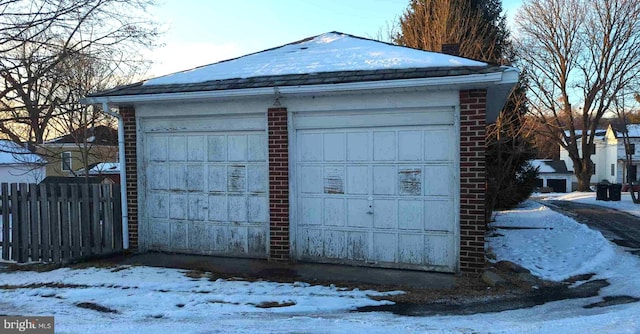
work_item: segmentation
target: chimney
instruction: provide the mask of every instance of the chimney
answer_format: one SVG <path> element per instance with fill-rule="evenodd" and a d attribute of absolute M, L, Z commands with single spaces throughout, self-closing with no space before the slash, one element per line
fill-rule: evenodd
<path fill-rule="evenodd" d="M 459 56 L 460 46 L 458 43 L 454 43 L 450 44 L 442 44 L 441 48 L 441 52 L 444 54 L 446 54 L 454 56 Z"/>

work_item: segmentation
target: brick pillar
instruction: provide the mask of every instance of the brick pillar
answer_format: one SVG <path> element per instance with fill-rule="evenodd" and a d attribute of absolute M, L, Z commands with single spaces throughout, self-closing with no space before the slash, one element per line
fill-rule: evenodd
<path fill-rule="evenodd" d="M 485 196 L 485 125 L 486 103 L 486 90 L 469 90 L 460 92 L 460 269 L 464 272 L 476 273 L 481 272 L 485 264 L 484 247 L 486 227 L 484 220 Z"/>
<path fill-rule="evenodd" d="M 275 261 L 288 261 L 290 257 L 289 222 L 289 176 L 288 151 L 287 109 L 281 107 L 267 109 L 268 125 L 269 172 L 269 199 L 270 221 L 270 236 L 269 259 Z"/>
<path fill-rule="evenodd" d="M 137 135 L 136 128 L 135 109 L 131 106 L 119 106 L 119 111 L 124 123 L 124 133 L 125 141 L 124 148 L 125 152 L 127 200 L 128 210 L 129 249 L 132 251 L 138 251 L 138 203 L 137 180 Z"/>

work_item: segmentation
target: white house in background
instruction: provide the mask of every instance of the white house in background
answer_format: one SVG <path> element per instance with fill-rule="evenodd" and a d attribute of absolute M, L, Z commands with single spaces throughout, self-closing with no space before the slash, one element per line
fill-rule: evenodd
<path fill-rule="evenodd" d="M 536 181 L 537 182 L 536 186 L 539 188 L 551 188 L 551 191 L 560 193 L 571 192 L 572 181 L 573 173 L 568 170 L 565 161 L 561 160 L 535 159 L 530 162 L 533 166 L 538 168 L 538 177 Z"/>
<path fill-rule="evenodd" d="M 91 176 L 102 176 L 112 181 L 113 183 L 118 184 L 120 183 L 120 162 L 105 162 L 103 163 L 99 163 L 95 164 L 89 169 L 88 174 Z M 82 170 L 77 172 L 78 175 L 83 175 L 86 173 Z"/>
<path fill-rule="evenodd" d="M 594 175 L 591 180 L 592 184 L 606 180 L 612 183 L 620 183 L 627 182 L 627 176 L 633 181 L 637 181 L 637 166 L 640 161 L 640 124 L 629 124 L 627 127 L 631 144 L 629 148 L 633 154 L 631 166 L 627 166 L 626 160 L 625 149 L 621 131 L 610 126 L 605 130 L 598 130 L 595 135 L 594 140 L 594 153 L 591 158 L 595 165 L 594 171 Z M 569 158 L 568 153 L 564 148 L 560 147 L 560 160 L 565 161 L 566 165 L 572 174 L 574 170 L 572 160 Z M 573 173 L 572 179 L 572 183 L 577 184 L 577 179 Z M 580 145 L 580 138 L 578 138 L 578 145 Z"/>
<path fill-rule="evenodd" d="M 5 140 L 0 140 L 0 183 L 39 183 L 45 176 L 46 172 L 45 161 L 38 155 L 32 153 L 28 150 L 11 141 Z"/>

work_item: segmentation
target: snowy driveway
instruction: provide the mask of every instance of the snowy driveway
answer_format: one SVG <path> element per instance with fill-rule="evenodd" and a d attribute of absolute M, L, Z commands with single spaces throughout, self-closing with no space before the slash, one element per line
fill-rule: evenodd
<path fill-rule="evenodd" d="M 517 209 L 499 213 L 496 222 L 492 224 L 496 231 L 487 241 L 499 260 L 510 260 L 522 265 L 541 277 L 559 281 L 574 275 L 593 273 L 591 280 L 607 280 L 610 285 L 602 289 L 599 296 L 553 302 L 530 308 L 502 312 L 456 316 L 411 317 L 382 312 L 359 313 L 352 311 L 361 306 L 386 304 L 368 296 L 381 296 L 384 300 L 384 293 L 343 289 L 333 286 L 317 286 L 301 283 L 252 282 L 238 280 L 222 280 L 174 269 L 143 267 L 60 269 L 48 272 L 24 272 L 0 273 L 0 314 L 15 315 L 54 315 L 57 333 L 185 333 L 419 333 L 640 333 L 640 302 L 603 307 L 584 308 L 607 298 L 625 295 L 640 298 L 640 259 L 621 250 L 594 231 L 535 202 L 528 202 Z"/>

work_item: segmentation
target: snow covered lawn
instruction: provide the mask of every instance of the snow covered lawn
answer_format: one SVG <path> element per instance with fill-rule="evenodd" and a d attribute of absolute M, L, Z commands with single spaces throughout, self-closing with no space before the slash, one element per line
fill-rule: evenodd
<path fill-rule="evenodd" d="M 595 273 L 594 279 L 607 279 L 611 285 L 602 289 L 599 297 L 559 301 L 526 309 L 494 313 L 459 316 L 409 317 L 380 312 L 360 313 L 351 311 L 360 306 L 385 304 L 389 302 L 372 300 L 369 296 L 384 296 L 386 293 L 343 289 L 332 286 L 315 286 L 304 283 L 280 283 L 214 279 L 192 275 L 183 270 L 129 266 L 114 268 L 63 269 L 48 272 L 22 272 L 0 273 L 0 314 L 15 315 L 55 315 L 57 333 L 280 333 L 588 333 L 639 333 L 640 302 L 586 310 L 583 306 L 601 301 L 602 297 L 624 295 L 640 298 L 640 259 L 618 249 L 595 232 L 530 200 L 518 209 L 499 213 L 495 225 L 497 233 L 488 239 L 490 247 L 500 260 L 513 260 L 547 279 L 560 280 L 576 274 Z"/>
<path fill-rule="evenodd" d="M 573 192 L 571 193 L 559 195 L 548 199 L 553 199 L 569 201 L 573 201 L 581 203 L 597 205 L 623 211 L 640 217 L 640 205 L 633 203 L 630 194 L 624 191 L 621 195 L 621 201 L 596 201 L 596 192 Z"/>

